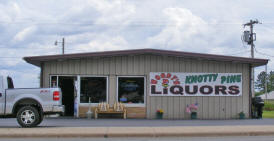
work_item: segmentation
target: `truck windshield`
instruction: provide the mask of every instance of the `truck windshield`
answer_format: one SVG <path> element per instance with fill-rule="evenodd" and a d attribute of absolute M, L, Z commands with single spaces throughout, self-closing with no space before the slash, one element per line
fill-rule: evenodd
<path fill-rule="evenodd" d="M 8 85 L 8 89 L 13 89 L 14 87 L 13 83 L 12 78 L 8 76 L 7 79 Z"/>

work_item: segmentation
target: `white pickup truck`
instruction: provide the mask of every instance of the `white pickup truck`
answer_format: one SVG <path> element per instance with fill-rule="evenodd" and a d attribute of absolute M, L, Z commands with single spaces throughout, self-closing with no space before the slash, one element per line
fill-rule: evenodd
<path fill-rule="evenodd" d="M 62 104 L 62 94 L 60 88 L 14 88 L 13 82 L 11 77 L 6 77 L 0 76 L 0 117 L 9 117 L 13 118 L 16 117 L 19 124 L 23 127 L 32 127 L 36 126 L 42 122 L 44 115 L 60 113 L 61 115 L 64 111 L 64 107 Z"/>

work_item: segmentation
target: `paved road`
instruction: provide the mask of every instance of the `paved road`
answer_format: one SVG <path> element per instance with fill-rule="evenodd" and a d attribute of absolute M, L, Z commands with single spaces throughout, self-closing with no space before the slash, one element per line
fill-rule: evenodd
<path fill-rule="evenodd" d="M 274 140 L 274 136 L 239 136 L 235 137 L 194 137 L 176 138 L 30 138 L 18 139 L 4 138 L 0 138 L 0 141 L 202 141 L 200 140 L 205 141 L 272 141 Z"/>
<path fill-rule="evenodd" d="M 136 119 L 96 119 L 98 120 L 81 118 L 83 119 L 76 118 L 76 119 L 68 117 L 65 117 L 61 118 L 45 118 L 43 122 L 40 125 L 40 127 L 148 127 L 155 126 L 153 127 L 166 126 L 206 126 L 239 125 L 274 125 L 274 119 L 257 119 L 235 120 L 158 120 Z M 15 127 L 19 127 L 15 118 L 11 118 L 3 119 L 4 118 L 0 119 L 0 127 L 8 127 L 10 128 Z"/>

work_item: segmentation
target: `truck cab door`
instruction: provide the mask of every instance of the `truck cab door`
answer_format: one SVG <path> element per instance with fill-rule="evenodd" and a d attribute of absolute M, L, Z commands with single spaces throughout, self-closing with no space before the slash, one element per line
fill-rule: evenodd
<path fill-rule="evenodd" d="M 3 115 L 4 113 L 5 99 L 5 91 L 4 80 L 2 76 L 0 76 L 0 115 Z"/>

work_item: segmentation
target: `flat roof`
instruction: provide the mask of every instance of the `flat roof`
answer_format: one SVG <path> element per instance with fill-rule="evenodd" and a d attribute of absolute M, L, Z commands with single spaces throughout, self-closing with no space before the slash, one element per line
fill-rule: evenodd
<path fill-rule="evenodd" d="M 24 57 L 23 59 L 27 62 L 36 66 L 40 67 L 42 62 L 52 61 L 57 60 L 78 59 L 84 58 L 99 57 L 109 57 L 118 56 L 139 55 L 154 55 L 169 56 L 186 58 L 193 59 L 200 59 L 204 60 L 221 61 L 239 63 L 245 63 L 250 64 L 255 67 L 263 65 L 265 65 L 268 63 L 268 59 L 263 59 L 251 58 L 243 57 L 227 56 L 221 55 L 207 54 L 197 53 L 178 51 L 165 50 L 155 49 L 133 49 L 131 50 L 123 50 L 109 51 L 95 52 L 81 53 L 53 55 L 37 56 L 32 56 Z"/>
<path fill-rule="evenodd" d="M 267 99 L 269 99 L 273 100 L 274 98 L 274 91 L 272 91 L 266 94 L 260 95 L 259 98 L 260 96 L 263 100 Z"/>

